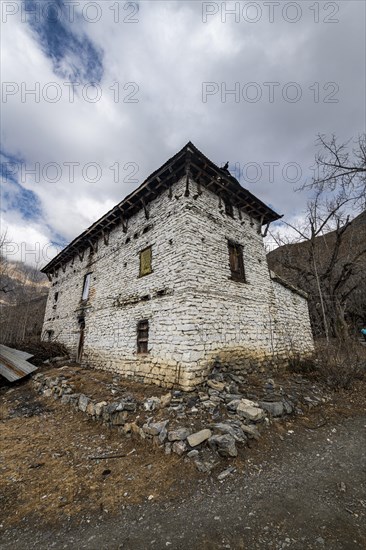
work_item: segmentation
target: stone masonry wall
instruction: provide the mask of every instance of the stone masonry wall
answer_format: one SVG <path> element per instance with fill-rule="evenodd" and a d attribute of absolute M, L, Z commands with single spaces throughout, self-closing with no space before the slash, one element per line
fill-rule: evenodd
<path fill-rule="evenodd" d="M 311 329 L 308 302 L 307 298 L 287 288 L 274 279 L 272 282 L 275 294 L 276 302 L 275 332 L 276 338 L 276 350 L 278 354 L 285 356 L 292 354 L 312 352 L 314 348 L 313 336 Z"/>
<path fill-rule="evenodd" d="M 58 272 L 49 295 L 43 331 L 53 330 L 53 337 L 64 343 L 74 355 L 77 351 L 80 331 L 77 317 L 83 312 L 85 321 L 83 364 L 120 372 L 124 376 L 168 386 L 177 383 L 187 390 L 201 382 L 214 362 L 230 362 L 238 367 L 253 366 L 275 356 L 287 356 L 286 306 L 296 327 L 291 342 L 300 332 L 310 334 L 309 317 L 302 298 L 295 304 L 292 291 L 271 280 L 258 224 L 246 214 L 234 208 L 234 219 L 225 213 L 224 205 L 216 195 L 204 188 L 201 195 L 194 182 L 190 182 L 190 195 L 185 197 L 185 179 L 173 186 L 172 198 L 165 191 L 149 205 L 149 220 L 142 210 L 128 222 L 127 234 L 120 225 L 112 231 L 107 245 L 100 238 L 97 251 L 90 255 L 86 250 L 82 262 L 79 257 Z M 242 245 L 247 283 L 231 281 L 228 250 L 228 239 Z M 137 354 L 137 322 L 149 319 L 149 354 Z M 139 251 L 152 245 L 152 273 L 139 278 Z M 92 272 L 89 298 L 86 304 L 80 303 L 84 278 L 87 272 Z M 298 338 L 299 349 L 308 349 L 308 336 L 305 342 Z M 54 302 L 54 292 L 59 292 L 58 301 Z M 276 333 L 276 323 L 280 328 Z"/>

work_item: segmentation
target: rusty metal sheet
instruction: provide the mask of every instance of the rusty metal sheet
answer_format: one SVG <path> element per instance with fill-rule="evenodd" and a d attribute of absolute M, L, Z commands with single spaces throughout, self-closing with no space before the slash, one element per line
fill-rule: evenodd
<path fill-rule="evenodd" d="M 15 349 L 16 348 L 11 348 L 7 346 L 3 345 L 1 345 L 1 347 L 26 360 L 30 359 L 34 355 L 27 352 Z"/>
<path fill-rule="evenodd" d="M 4 376 L 8 381 L 13 382 L 37 370 L 37 367 L 28 362 L 24 357 L 31 357 L 32 355 L 0 344 L 0 375 Z"/>

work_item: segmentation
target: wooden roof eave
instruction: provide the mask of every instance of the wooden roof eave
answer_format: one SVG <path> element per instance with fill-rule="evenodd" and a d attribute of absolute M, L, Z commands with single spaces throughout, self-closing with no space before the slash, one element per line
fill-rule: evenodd
<path fill-rule="evenodd" d="M 89 228 L 76 238 L 40 271 L 46 273 L 51 271 L 80 252 L 80 249 L 90 247 L 90 240 L 99 239 L 105 229 L 109 229 L 128 219 L 142 208 L 142 201 L 146 205 L 158 195 L 161 188 L 166 189 L 171 188 L 170 180 L 177 181 L 187 173 L 187 157 L 189 157 L 189 176 L 195 179 L 192 169 L 198 170 L 199 184 L 208 187 L 215 185 L 217 193 L 224 192 L 235 198 L 237 207 L 241 208 L 257 219 L 264 225 L 281 217 L 244 188 L 239 190 L 233 188 L 241 185 L 231 176 L 226 174 L 218 168 L 193 145 L 190 141 L 185 147 L 170 159 L 160 168 L 153 173 L 134 191 L 93 224 Z"/>

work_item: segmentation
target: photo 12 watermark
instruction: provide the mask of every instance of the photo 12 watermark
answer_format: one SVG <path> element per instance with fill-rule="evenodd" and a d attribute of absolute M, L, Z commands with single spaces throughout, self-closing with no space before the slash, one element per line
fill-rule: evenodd
<path fill-rule="evenodd" d="M 52 23 L 73 23 L 78 20 L 88 23 L 93 24 L 100 22 L 103 18 L 107 18 L 117 24 L 139 24 L 140 10 L 139 2 L 118 1 L 112 2 L 103 0 L 98 2 L 94 1 L 89 2 L 65 0 L 61 3 L 54 0 L 49 1 L 37 0 L 16 1 L 4 0 L 0 3 L 1 11 L 1 19 L 2 23 L 6 23 L 16 17 L 23 23 L 28 23 L 31 21 L 37 23 L 47 22 Z"/>
<path fill-rule="evenodd" d="M 340 3 L 331 1 L 315 2 L 305 0 L 301 2 L 264 1 L 234 2 L 211 2 L 213 1 L 202 2 L 202 22 L 207 23 L 218 20 L 222 23 L 240 23 L 251 24 L 263 22 L 271 24 L 282 21 L 289 24 L 297 23 L 304 19 L 310 20 L 314 23 L 335 24 L 340 22 L 339 16 L 340 8 Z"/>
<path fill-rule="evenodd" d="M 1 87 L 1 103 L 7 103 L 18 99 L 22 103 L 57 103 L 61 101 L 65 101 L 71 103 L 75 103 L 76 99 L 80 99 L 88 103 L 93 104 L 98 103 L 104 96 L 112 99 L 114 103 L 139 103 L 139 98 L 140 86 L 135 82 L 125 82 L 123 83 L 116 81 L 109 85 L 107 84 L 103 86 L 96 82 L 86 83 L 67 81 L 61 84 L 56 82 L 48 82 L 44 83 L 36 82 L 25 82 L 3 81 Z"/>
<path fill-rule="evenodd" d="M 276 161 L 265 161 L 261 162 L 253 161 L 249 161 L 243 162 L 235 161 L 229 164 L 229 171 L 236 179 L 244 184 L 246 183 L 253 184 L 260 183 L 273 184 L 281 182 L 285 182 L 291 184 L 297 184 L 302 180 L 303 174 L 303 170 L 300 164 L 294 161 L 289 161 L 285 163 Z"/>
<path fill-rule="evenodd" d="M 219 82 L 211 81 L 209 82 L 202 82 L 201 94 L 203 103 L 218 101 L 222 103 L 273 103 L 279 102 L 292 103 L 309 100 L 315 103 L 339 103 L 338 95 L 341 90 L 337 82 L 327 82 L 323 83 L 317 82 L 306 84 L 293 81 L 283 83 L 276 81 L 257 82 L 253 81 L 245 82 Z"/>
<path fill-rule="evenodd" d="M 1 257 L 7 261 L 19 261 L 29 265 L 41 266 L 46 264 L 58 254 L 64 247 L 50 242 L 45 244 L 38 242 L 31 243 L 27 242 L 18 242 L 8 239 L 1 245 Z"/>
<path fill-rule="evenodd" d="M 24 185 L 30 179 L 36 183 L 44 183 L 55 184 L 60 182 L 65 183 L 76 183 L 81 180 L 89 184 L 94 184 L 107 179 L 113 179 L 113 183 L 136 184 L 140 183 L 137 177 L 140 168 L 137 162 L 131 161 L 122 162 L 116 161 L 111 165 L 106 168 L 99 163 L 93 161 L 85 163 L 81 163 L 77 161 L 65 161 L 61 163 L 52 161 L 45 163 L 36 162 L 33 164 L 22 162 L 7 161 L 1 163 L 1 179 L 4 184 L 8 179 L 15 180 Z"/>

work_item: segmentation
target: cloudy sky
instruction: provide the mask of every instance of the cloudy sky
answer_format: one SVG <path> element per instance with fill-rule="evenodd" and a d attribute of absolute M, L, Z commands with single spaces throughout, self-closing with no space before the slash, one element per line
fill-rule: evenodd
<path fill-rule="evenodd" d="M 306 202 L 306 195 L 293 192 L 295 188 L 311 176 L 317 134 L 335 134 L 344 141 L 365 131 L 365 3 L 361 1 L 315 2 L 214 2 L 154 0 L 131 2 L 44 0 L 11 1 L 3 0 L 1 4 L 2 94 L 1 106 L 2 116 L 1 156 L 2 166 L 2 231 L 6 230 L 14 244 L 9 249 L 13 258 L 35 263 L 34 250 L 42 251 L 45 261 L 120 200 L 190 140 L 219 166 L 229 160 L 231 170 L 243 185 L 290 220 L 300 215 Z"/>

